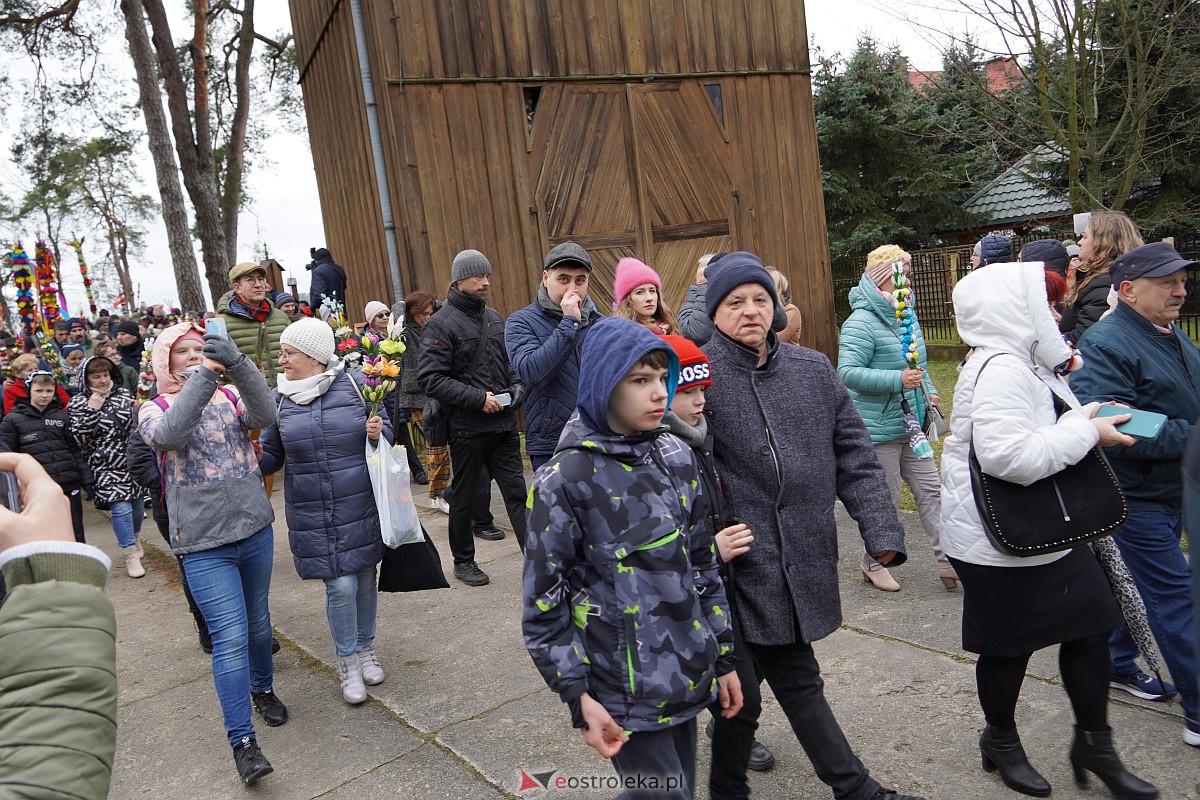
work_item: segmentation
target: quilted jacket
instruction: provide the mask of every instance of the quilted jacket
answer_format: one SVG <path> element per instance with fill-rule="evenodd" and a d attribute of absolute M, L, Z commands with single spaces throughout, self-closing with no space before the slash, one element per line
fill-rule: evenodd
<path fill-rule="evenodd" d="M 938 394 L 927 370 L 924 375 L 924 395 L 919 389 L 901 390 L 901 374 L 908 366 L 903 354 L 895 312 L 868 277 L 864 275 L 858 286 L 851 289 L 849 297 L 852 312 L 841 328 L 838 362 L 838 372 L 870 434 L 872 444 L 880 444 L 908 437 L 903 428 L 902 390 L 915 414 L 923 421 L 927 408 L 926 394 L 932 397 Z M 927 364 L 926 346 L 920 326 L 916 321 L 913 334 L 918 346 L 918 364 L 924 368 Z"/>

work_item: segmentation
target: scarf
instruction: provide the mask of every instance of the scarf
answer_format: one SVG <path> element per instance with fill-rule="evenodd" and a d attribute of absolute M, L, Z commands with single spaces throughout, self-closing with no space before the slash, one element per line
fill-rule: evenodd
<path fill-rule="evenodd" d="M 707 434 L 707 418 L 702 414 L 698 424 L 693 426 L 686 422 L 672 411 L 669 408 L 663 418 L 663 422 L 667 427 L 670 433 L 681 439 L 692 448 L 701 448 L 704 444 Z"/>
<path fill-rule="evenodd" d="M 276 388 L 282 396 L 299 405 L 307 405 L 326 393 L 334 380 L 344 372 L 345 364 L 341 359 L 335 357 L 329 364 L 324 372 L 307 378 L 291 380 L 282 375 L 278 376 Z"/>
<path fill-rule="evenodd" d="M 263 323 L 269 318 L 274 307 L 269 302 L 264 299 L 255 306 L 251 306 L 247 303 L 239 296 L 235 294 L 230 303 L 231 310 L 242 310 L 248 316 L 256 322 Z"/>

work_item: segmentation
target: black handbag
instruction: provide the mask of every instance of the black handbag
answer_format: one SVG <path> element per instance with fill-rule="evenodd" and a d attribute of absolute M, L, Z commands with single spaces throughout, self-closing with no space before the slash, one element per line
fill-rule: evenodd
<path fill-rule="evenodd" d="M 969 465 L 973 495 L 988 539 L 997 550 L 1008 555 L 1026 557 L 1062 551 L 1107 536 L 1126 521 L 1128 509 L 1124 495 L 1107 459 L 1099 446 L 1092 448 L 1084 458 L 1056 473 L 1026 486 L 988 475 L 980 466 L 972 440 L 969 455 Z M 1051 390 L 1057 416 L 1061 417 L 1070 407 Z"/>
<path fill-rule="evenodd" d="M 380 565 L 378 590 L 382 592 L 409 592 L 443 588 L 450 588 L 442 568 L 439 554 L 434 544 L 422 527 L 424 541 L 387 549 Z"/>

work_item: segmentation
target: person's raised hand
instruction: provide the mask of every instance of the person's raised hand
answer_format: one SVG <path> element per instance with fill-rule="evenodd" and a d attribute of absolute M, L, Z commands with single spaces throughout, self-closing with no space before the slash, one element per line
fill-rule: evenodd
<path fill-rule="evenodd" d="M 234 367 L 245 357 L 228 337 L 215 334 L 204 334 L 203 356 L 207 359 L 213 361 L 226 369 Z"/>
<path fill-rule="evenodd" d="M 0 470 L 14 473 L 18 484 L 22 509 L 20 515 L 0 506 L 0 550 L 37 541 L 74 541 L 69 502 L 61 488 L 31 455 L 17 453 L 0 453 Z"/>
<path fill-rule="evenodd" d="M 582 300 L 582 296 L 572 289 L 567 292 L 564 296 L 561 304 L 561 308 L 564 316 L 574 319 L 577 321 L 581 320 L 582 314 L 581 308 Z"/>
<path fill-rule="evenodd" d="M 587 727 L 581 731 L 585 743 L 592 747 L 604 758 L 611 758 L 618 753 L 627 738 L 623 730 L 613 719 L 607 710 L 596 700 L 586 693 L 580 697 L 581 712 Z"/>

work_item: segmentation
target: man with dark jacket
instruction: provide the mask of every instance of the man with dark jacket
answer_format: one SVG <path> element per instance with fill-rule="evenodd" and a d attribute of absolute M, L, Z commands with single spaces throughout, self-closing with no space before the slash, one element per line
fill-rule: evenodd
<path fill-rule="evenodd" d="M 1071 376 L 1071 388 L 1082 403 L 1114 401 L 1136 409 L 1161 413 L 1169 418 L 1155 438 L 1107 450 L 1130 509 L 1128 519 L 1113 537 L 1146 604 L 1151 630 L 1179 692 L 1185 719 L 1184 741 L 1200 748 L 1200 705 L 1193 624 L 1195 610 L 1191 596 L 1187 558 L 1181 548 L 1183 486 L 1182 461 L 1195 419 L 1200 418 L 1200 352 L 1176 323 L 1185 297 L 1188 271 L 1200 268 L 1162 241 L 1136 247 L 1118 258 L 1110 268 L 1111 287 L 1119 294 L 1115 311 L 1089 327 L 1078 343 L 1084 366 Z M 1171 688 L 1141 673 L 1134 660 L 1138 651 L 1126 631 L 1115 632 L 1110 648 L 1113 660 L 1111 685 L 1146 699 L 1165 700 L 1172 694 Z"/>
<path fill-rule="evenodd" d="M 138 325 L 130 320 L 124 320 L 116 325 L 115 332 L 115 339 L 119 356 L 122 364 L 140 372 L 144 348 L 144 343 Z"/>
<path fill-rule="evenodd" d="M 724 257 L 716 274 L 710 276 L 705 302 L 716 331 L 703 349 L 715 374 L 705 412 L 713 439 L 713 455 L 725 492 L 728 517 L 746 524 L 755 538 L 748 552 L 729 563 L 733 598 L 747 652 L 770 686 L 820 779 L 833 789 L 835 797 L 856 800 L 912 800 L 881 787 L 852 749 L 827 702 L 812 643 L 835 631 L 842 622 L 837 569 L 838 541 L 834 507 L 839 498 L 857 523 L 867 551 L 882 565 L 898 565 L 905 560 L 904 533 L 868 432 L 837 372 L 824 355 L 801 347 L 781 347 L 772 329 L 772 317 L 780 308 L 773 281 L 755 255 L 741 251 Z M 737 752 L 748 759 L 760 709 L 748 704 L 736 721 L 717 717 L 713 740 L 738 741 Z M 743 761 L 740 784 L 728 797 L 746 797 Z"/>
<path fill-rule="evenodd" d="M 425 395 L 438 401 L 447 416 L 453 474 L 449 526 L 449 539 L 456 578 L 472 587 L 486 585 L 490 578 L 476 565 L 472 528 L 472 503 L 483 466 L 500 488 L 519 546 L 524 547 L 526 491 L 515 412 L 525 391 L 520 378 L 510 365 L 505 348 L 503 323 L 498 313 L 487 306 L 492 267 L 485 255 L 473 249 L 457 253 L 452 264 L 452 282 L 445 305 L 427 320 L 422 333 L 418 380 Z"/>
<path fill-rule="evenodd" d="M 327 248 L 311 248 L 310 253 L 315 261 L 311 266 L 312 274 L 309 293 L 309 302 L 312 309 L 323 319 L 327 316 L 321 312 L 322 303 L 327 297 L 332 302 L 340 304 L 344 307 L 346 300 L 347 278 L 344 268 L 335 262 Z"/>
<path fill-rule="evenodd" d="M 545 258 L 541 285 L 534 303 L 510 315 L 505 326 L 505 342 L 510 362 L 527 388 L 526 413 L 526 451 L 535 470 L 553 456 L 561 433 L 577 404 L 580 355 L 590 324 L 603 317 L 587 294 L 592 267 L 591 259 L 583 248 L 575 242 L 565 241 L 551 249 Z"/>

